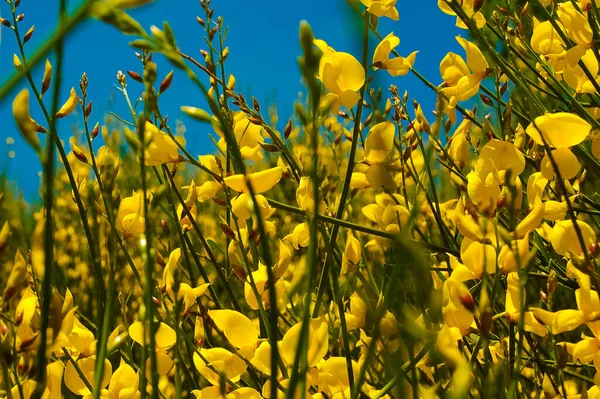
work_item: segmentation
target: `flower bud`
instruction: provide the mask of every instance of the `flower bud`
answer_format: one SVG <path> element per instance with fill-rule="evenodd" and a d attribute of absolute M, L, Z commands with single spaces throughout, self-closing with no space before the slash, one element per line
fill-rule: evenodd
<path fill-rule="evenodd" d="M 97 137 L 99 132 L 99 124 L 97 121 L 93 129 L 92 128 L 91 137 L 93 139 Z"/>
<path fill-rule="evenodd" d="M 163 80 L 160 85 L 159 89 L 159 93 L 164 93 L 170 86 L 172 82 L 173 76 L 173 71 L 170 71 L 167 75 Z"/>
<path fill-rule="evenodd" d="M 35 25 L 32 25 L 28 31 L 25 34 L 23 38 L 23 44 L 27 43 L 31 38 L 33 34 L 35 29 Z"/>

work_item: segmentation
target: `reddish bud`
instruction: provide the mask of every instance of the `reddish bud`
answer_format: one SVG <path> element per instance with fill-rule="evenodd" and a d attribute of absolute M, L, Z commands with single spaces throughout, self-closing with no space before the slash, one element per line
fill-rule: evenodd
<path fill-rule="evenodd" d="M 253 98 L 253 106 L 256 111 L 256 112 L 260 113 L 260 105 L 258 101 L 254 96 Z"/>
<path fill-rule="evenodd" d="M 225 206 L 227 205 L 226 201 L 220 198 L 212 198 L 213 202 L 220 206 Z"/>
<path fill-rule="evenodd" d="M 33 34 L 35 29 L 35 25 L 32 25 L 28 31 L 25 34 L 23 38 L 23 43 L 27 43 L 31 38 Z"/>
<path fill-rule="evenodd" d="M 254 229 L 250 232 L 249 236 L 249 240 L 252 241 L 253 241 L 258 244 L 260 241 L 260 235 L 256 229 Z"/>
<path fill-rule="evenodd" d="M 143 80 L 142 76 L 138 73 L 134 71 L 127 70 L 127 74 L 134 80 L 138 82 L 143 83 Z"/>
<path fill-rule="evenodd" d="M 240 278 L 245 280 L 246 278 L 246 274 L 243 268 L 239 266 L 235 265 L 232 266 L 232 271 Z"/>
<path fill-rule="evenodd" d="M 460 295 L 460 301 L 466 309 L 470 311 L 471 312 L 473 312 L 475 308 L 475 303 L 473 297 L 469 294 L 468 293 Z"/>
<path fill-rule="evenodd" d="M 164 93 L 170 86 L 172 82 L 173 76 L 173 71 L 170 71 L 167 75 L 163 80 L 160 85 L 159 89 L 159 93 Z"/>
<path fill-rule="evenodd" d="M 268 152 L 274 153 L 280 151 L 278 147 L 275 145 L 268 143 L 264 143 L 260 142 L 258 143 L 261 147 L 261 148 Z"/>
<path fill-rule="evenodd" d="M 203 27 L 205 27 L 205 23 L 203 19 L 198 16 L 195 18 L 197 18 L 197 22 Z"/>
<path fill-rule="evenodd" d="M 347 113 L 343 111 L 339 111 L 338 113 L 338 117 L 339 116 L 346 119 L 348 118 L 348 114 Z"/>
<path fill-rule="evenodd" d="M 6 27 L 12 27 L 11 23 L 7 19 L 1 18 L 0 19 L 0 23 Z"/>
<path fill-rule="evenodd" d="M 82 152 L 73 150 L 72 152 L 77 159 L 82 162 L 88 164 L 88 160 L 86 155 Z"/>
<path fill-rule="evenodd" d="M 211 41 L 213 40 L 215 35 L 217 31 L 217 29 L 218 28 L 214 27 L 209 31 L 208 37 L 209 35 L 209 40 Z"/>
<path fill-rule="evenodd" d="M 99 133 L 99 123 L 97 122 L 92 130 L 91 134 L 91 138 L 93 139 L 97 137 Z"/>
<path fill-rule="evenodd" d="M 21 22 L 24 18 L 24 14 L 19 14 L 18 16 L 17 14 L 16 21 L 17 22 Z"/>
<path fill-rule="evenodd" d="M 252 124 L 259 125 L 259 126 L 262 125 L 262 120 L 258 118 L 254 117 L 249 117 L 248 119 Z"/>
<path fill-rule="evenodd" d="M 161 220 L 161 224 L 164 234 L 168 236 L 170 235 L 170 231 L 167 220 L 163 219 Z"/>
<path fill-rule="evenodd" d="M 284 129 L 284 138 L 287 140 L 289 137 L 291 133 L 292 129 L 292 124 L 291 119 L 289 119 Z"/>
<path fill-rule="evenodd" d="M 85 110 L 85 116 L 88 118 L 92 111 L 92 101 L 90 101 L 86 107 Z"/>
<path fill-rule="evenodd" d="M 491 107 L 494 106 L 494 105 L 491 99 L 487 96 L 483 94 L 479 94 L 480 98 L 484 104 L 485 104 Z"/>
<path fill-rule="evenodd" d="M 221 229 L 226 236 L 227 237 L 232 240 L 235 240 L 235 234 L 231 227 L 224 223 L 221 223 L 220 225 Z"/>
<path fill-rule="evenodd" d="M 599 242 L 595 242 L 591 244 L 590 243 L 589 250 L 590 252 L 594 257 L 599 255 L 600 253 L 600 245 L 597 243 Z"/>

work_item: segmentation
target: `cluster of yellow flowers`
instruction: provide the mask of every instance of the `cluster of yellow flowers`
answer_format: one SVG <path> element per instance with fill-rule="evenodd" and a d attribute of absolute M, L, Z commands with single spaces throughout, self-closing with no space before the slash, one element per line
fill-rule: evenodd
<path fill-rule="evenodd" d="M 440 86 L 427 82 L 415 69 L 417 51 L 403 58 L 396 51 L 401 39 L 377 31 L 377 18 L 400 19 L 395 0 L 364 0 L 350 6 L 364 17 L 366 44 L 372 34 L 380 39 L 370 58 L 365 49 L 362 62 L 349 53 L 335 50 L 303 24 L 299 36 L 304 54 L 299 60 L 308 91 L 306 103 L 296 103 L 295 114 L 281 133 L 267 121 L 256 98 L 250 104 L 235 89 L 235 77 L 226 75 L 225 27 L 208 0 L 199 2 L 206 17 L 197 19 L 210 46 L 201 63 L 179 51 L 169 25 L 146 32 L 123 10 L 146 1 L 98 1 L 89 13 L 140 39 L 132 42 L 144 72 L 117 73 L 118 86 L 132 113 L 91 127 L 87 75 L 53 115 L 44 104 L 43 95 L 53 87 L 53 67 L 47 60 L 42 83 L 36 87 L 23 54 L 14 56 L 14 67 L 30 79 L 31 87 L 16 94 L 12 106 L 17 127 L 45 165 L 44 207 L 34 214 L 31 233 L 18 232 L 23 223 L 8 211 L 13 200 L 1 193 L 0 246 L 2 293 L 0 306 L 0 398 L 79 397 L 89 398 L 187 397 L 240 399 L 303 398 L 483 397 L 493 394 L 529 397 L 600 398 L 600 311 L 597 232 L 600 209 L 596 194 L 600 172 L 600 92 L 599 59 L 594 37 L 600 36 L 600 1 L 535 1 L 518 10 L 474 0 L 438 0 L 440 11 L 457 17 L 457 26 L 469 31 L 472 39 L 456 38 L 467 59 L 451 51 L 440 61 Z M 192 155 L 180 129 L 173 131 L 160 110 L 160 95 L 168 89 L 175 73 L 169 73 L 156 89 L 157 66 L 151 54 L 161 53 L 205 94 L 210 112 L 193 106 L 180 107 L 185 117 L 214 131 L 215 154 Z M 395 78 L 412 72 L 437 93 L 437 106 L 431 123 L 419 103 L 392 85 L 387 96 L 368 79 L 382 69 Z M 80 107 L 82 131 L 69 139 L 71 151 L 65 150 L 54 123 Z M 14 29 L 21 50 L 26 42 L 19 33 L 18 1 L 9 1 L 15 20 L 1 23 Z M 45 115 L 43 124 L 31 119 L 30 89 Z M 63 165 L 54 178 L 54 147 Z M 482 101 L 472 110 L 463 108 L 477 96 Z M 208 77 L 208 89 L 189 64 Z M 129 101 L 132 94 L 140 98 L 141 111 Z M 136 94 L 127 80 L 144 84 Z M 38 132 L 49 138 L 44 146 Z M 495 51 L 499 42 L 506 54 Z"/>

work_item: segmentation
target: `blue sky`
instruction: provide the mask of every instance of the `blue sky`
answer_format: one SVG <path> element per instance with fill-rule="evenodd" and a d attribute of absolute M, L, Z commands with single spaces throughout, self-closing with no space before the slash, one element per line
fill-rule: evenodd
<path fill-rule="evenodd" d="M 236 75 L 236 88 L 247 98 L 256 96 L 265 110 L 268 104 L 277 103 L 281 124 L 285 124 L 293 109 L 293 104 L 302 88 L 296 59 L 299 54 L 298 31 L 300 20 L 307 20 L 317 37 L 325 40 L 338 51 L 350 52 L 360 59 L 361 29 L 355 14 L 344 0 L 277 1 L 273 0 L 212 0 L 216 15 L 221 15 L 230 28 L 227 41 L 230 51 L 225 70 Z M 109 111 L 128 117 L 124 99 L 114 86 L 118 70 L 140 70 L 140 65 L 128 43 L 131 38 L 100 22 L 89 20 L 71 35 L 66 43 L 63 82 L 61 101 L 65 101 L 72 86 L 77 87 L 82 73 L 86 72 L 90 82 L 88 94 L 94 105 L 91 121 L 101 121 Z M 397 50 L 402 56 L 419 49 L 414 68 L 435 84 L 440 84 L 439 63 L 447 51 L 463 52 L 454 37 L 459 34 L 466 36 L 466 32 L 454 27 L 455 18 L 441 13 L 435 0 L 410 1 L 398 0 L 400 20 L 380 19 L 379 31 L 384 36 L 393 31 L 402 40 Z M 0 120 L 4 121 L 0 127 L 0 172 L 6 173 L 27 198 L 36 201 L 38 194 L 40 163 L 16 130 L 11 111 L 15 92 L 0 101 Z M 206 48 L 202 30 L 195 17 L 203 14 L 198 1 L 179 1 L 157 0 L 149 5 L 130 12 L 147 30 L 152 25 L 161 26 L 166 19 L 171 25 L 181 50 L 201 60 L 199 49 Z M 172 122 L 181 117 L 187 126 L 188 150 L 194 155 L 214 152 L 207 127 L 182 118 L 179 107 L 183 105 L 203 106 L 201 94 L 176 70 L 172 86 L 160 99 L 160 107 Z M 18 10 L 26 16 L 19 26 L 23 34 L 34 23 L 35 32 L 25 49 L 29 55 L 56 29 L 58 0 L 22 0 Z M 384 71 L 378 71 L 378 80 L 386 87 L 394 83 L 402 93 L 405 89 L 422 104 L 428 116 L 434 107 L 435 95 L 411 74 L 393 79 Z M 0 81 L 6 80 L 13 72 L 12 58 L 17 49 L 12 31 L 3 26 L 0 47 Z M 73 114 L 59 122 L 59 135 L 67 143 L 73 126 L 80 122 L 80 115 Z M 172 69 L 166 60 L 156 57 L 160 79 Z M 141 93 L 142 85 L 130 80 L 129 88 L 131 97 Z M 0 5 L 2 16 L 9 17 L 9 6 L 2 1 Z M 32 114 L 38 121 L 42 121 L 38 107 L 32 102 Z M 35 81 L 40 82 L 43 68 L 34 72 Z M 74 9 L 80 1 L 68 1 L 69 8 Z M 7 144 L 7 137 L 14 138 L 14 144 Z M 7 157 L 10 150 L 15 152 L 15 158 Z M 377 42 L 371 41 L 371 54 Z"/>

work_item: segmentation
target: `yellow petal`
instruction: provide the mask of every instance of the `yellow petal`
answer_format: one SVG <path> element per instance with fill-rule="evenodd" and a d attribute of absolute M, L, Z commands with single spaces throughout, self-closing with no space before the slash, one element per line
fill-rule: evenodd
<path fill-rule="evenodd" d="M 57 119 L 58 118 L 62 118 L 68 115 L 74 111 L 77 106 L 79 102 L 79 99 L 74 88 L 71 88 L 70 94 L 69 98 L 58 111 L 56 114 Z"/>
<path fill-rule="evenodd" d="M 391 121 L 386 121 L 377 124 L 372 127 L 369 132 L 365 144 L 365 160 L 372 165 L 384 162 L 391 152 L 393 151 L 394 139 L 396 131 L 395 125 Z"/>
<path fill-rule="evenodd" d="M 244 315 L 234 310 L 223 309 L 221 310 L 209 310 L 208 314 L 218 328 L 223 332 L 225 336 L 232 345 L 238 348 L 255 345 L 258 339 L 258 332 L 253 322 Z"/>
<path fill-rule="evenodd" d="M 596 241 L 596 236 L 592 228 L 585 222 L 577 220 L 577 224 L 582 234 L 585 248 L 582 248 L 575 231 L 573 221 L 569 220 L 563 220 L 555 223 L 549 238 L 554 249 L 558 254 L 567 257 L 583 255 L 583 251 L 587 251 L 587 247 L 591 244 Z"/>
<path fill-rule="evenodd" d="M 456 39 L 459 43 L 465 50 L 467 58 L 467 64 L 471 71 L 475 73 L 483 73 L 488 68 L 488 64 L 485 58 L 482 53 L 476 45 L 457 35 Z"/>
<path fill-rule="evenodd" d="M 155 338 L 156 350 L 165 350 L 171 348 L 176 342 L 176 333 L 171 327 L 161 322 L 155 334 Z M 149 333 L 142 322 L 136 320 L 129 328 L 128 332 L 133 341 L 141 345 L 144 345 L 144 333 L 146 336 L 146 345 L 149 344 Z"/>
<path fill-rule="evenodd" d="M 259 172 L 248 174 L 247 179 L 253 187 L 255 194 L 259 194 L 268 190 L 278 183 L 282 176 L 283 170 L 279 167 L 275 167 Z M 229 176 L 224 179 L 225 184 L 232 189 L 238 192 L 247 193 L 248 191 L 248 187 L 246 183 L 246 178 L 240 174 Z"/>
<path fill-rule="evenodd" d="M 566 179 L 568 180 L 574 178 L 579 173 L 581 166 L 577 157 L 569 148 L 560 148 L 550 151 L 557 165 L 559 174 L 562 179 Z M 541 173 L 547 180 L 553 180 L 555 172 L 548 154 L 546 154 L 542 161 Z"/>
<path fill-rule="evenodd" d="M 33 148 L 39 151 L 41 147 L 41 145 L 36 133 L 42 128 L 31 117 L 29 107 L 29 92 L 27 89 L 23 89 L 15 98 L 12 105 L 13 116 L 14 116 L 17 126 L 23 136 Z"/>
<path fill-rule="evenodd" d="M 207 379 L 213 385 L 219 386 L 220 376 L 208 367 L 207 363 L 220 373 L 222 373 L 233 382 L 239 381 L 240 377 L 246 370 L 246 364 L 242 359 L 223 348 L 215 347 L 217 348 L 205 349 L 200 349 L 200 354 L 205 358 L 206 362 L 196 353 L 193 354 L 193 361 L 195 366 L 199 373 Z"/>
<path fill-rule="evenodd" d="M 564 112 L 554 113 L 555 114 L 548 113 L 544 115 L 537 117 L 534 122 L 527 127 L 526 132 L 537 144 L 543 145 L 543 137 L 549 146 L 557 148 L 566 148 L 574 146 L 584 141 L 591 131 L 591 125 L 580 117 L 574 114 Z"/>
<path fill-rule="evenodd" d="M 64 373 L 64 382 L 66 387 L 72 392 L 79 395 L 87 395 L 91 394 L 85 383 L 79 375 L 73 364 L 69 361 L 66 365 Z M 96 356 L 92 356 L 75 361 L 89 384 L 93 387 L 95 379 L 95 366 Z M 112 366 L 109 360 L 105 358 L 104 363 L 104 372 L 102 378 L 100 387 L 103 388 L 107 386 L 110 380 L 112 373 Z"/>

